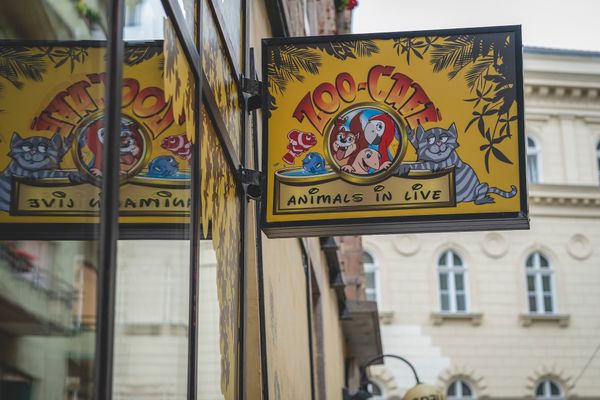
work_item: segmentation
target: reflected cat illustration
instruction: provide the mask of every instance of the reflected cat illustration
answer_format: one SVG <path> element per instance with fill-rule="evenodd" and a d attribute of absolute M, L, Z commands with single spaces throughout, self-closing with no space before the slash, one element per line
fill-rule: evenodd
<path fill-rule="evenodd" d="M 72 172 L 58 170 L 60 162 L 71 145 L 73 141 L 73 135 L 69 135 L 63 143 L 62 136 L 57 132 L 50 138 L 39 136 L 34 136 L 26 138 L 22 138 L 19 133 L 14 132 L 11 139 L 10 150 L 9 155 L 12 159 L 6 169 L 0 173 L 0 210 L 5 211 L 9 211 L 10 205 L 12 178 L 14 177 L 31 180 L 49 178 L 68 178 L 75 181 L 79 181 L 80 177 L 76 174 Z"/>

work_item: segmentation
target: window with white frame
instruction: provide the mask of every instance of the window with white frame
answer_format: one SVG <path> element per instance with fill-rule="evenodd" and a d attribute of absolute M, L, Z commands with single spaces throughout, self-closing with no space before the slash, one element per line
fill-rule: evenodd
<path fill-rule="evenodd" d="M 554 285 L 553 272 L 552 267 L 548 258 L 540 252 L 534 252 L 527 257 L 525 265 L 526 269 L 526 277 L 528 300 L 529 313 L 555 313 Z"/>
<path fill-rule="evenodd" d="M 446 392 L 446 396 L 448 400 L 475 400 L 476 398 L 475 393 L 473 389 L 470 384 L 463 380 L 455 380 L 448 385 Z"/>
<path fill-rule="evenodd" d="M 454 250 L 446 250 L 440 257 L 438 261 L 438 280 L 440 299 L 440 307 L 442 312 L 468 312 L 467 272 L 462 259 Z"/>
<path fill-rule="evenodd" d="M 540 183 L 539 155 L 540 151 L 536 141 L 531 137 L 528 136 L 527 139 L 526 155 L 527 163 L 527 176 L 530 183 Z"/>
<path fill-rule="evenodd" d="M 379 302 L 379 269 L 377 264 L 373 256 L 368 252 L 363 252 L 363 256 L 364 278 L 366 299 L 369 301 L 375 301 Z"/>
<path fill-rule="evenodd" d="M 545 379 L 538 384 L 536 388 L 535 395 L 537 400 L 563 400 L 564 398 L 561 386 L 553 380 L 549 379 Z"/>
<path fill-rule="evenodd" d="M 596 153 L 597 165 L 598 179 L 600 183 L 600 141 L 599 141 L 596 147 Z"/>

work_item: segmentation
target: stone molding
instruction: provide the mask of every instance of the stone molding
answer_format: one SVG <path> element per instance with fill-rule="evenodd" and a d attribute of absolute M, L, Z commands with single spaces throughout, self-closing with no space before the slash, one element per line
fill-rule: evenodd
<path fill-rule="evenodd" d="M 591 101 L 600 102 L 600 88 L 578 86 L 562 85 L 534 84 L 525 84 L 524 89 L 525 95 L 529 97 L 539 97 L 547 99 L 550 98 L 571 101 Z"/>
<path fill-rule="evenodd" d="M 481 325 L 483 314 L 480 312 L 462 312 L 458 313 L 444 312 L 433 312 L 429 315 L 433 324 L 437 326 L 442 325 L 446 321 L 463 321 L 470 322 L 473 326 L 477 326 Z"/>
<path fill-rule="evenodd" d="M 535 399 L 535 390 L 538 384 L 544 379 L 550 379 L 560 384 L 563 391 L 563 398 L 568 399 L 573 399 L 578 397 L 575 391 L 575 387 L 573 378 L 569 376 L 566 376 L 564 371 L 555 365 L 544 365 L 534 370 L 532 374 L 527 377 L 527 381 L 523 398 L 526 399 L 531 400 Z"/>
<path fill-rule="evenodd" d="M 491 398 L 487 391 L 487 386 L 483 376 L 478 374 L 474 368 L 471 368 L 464 365 L 452 365 L 441 373 L 438 379 L 438 388 L 445 393 L 450 383 L 459 379 L 468 382 L 473 388 L 475 392 L 474 394 L 477 399 L 484 400 Z"/>
<path fill-rule="evenodd" d="M 529 199 L 533 214 L 548 206 L 562 208 L 558 213 L 564 213 L 564 208 L 571 208 L 579 210 L 583 216 L 590 216 L 590 214 L 600 216 L 600 187 L 588 185 L 569 185 L 547 184 L 529 184 Z"/>
<path fill-rule="evenodd" d="M 558 324 L 561 328 L 565 328 L 569 325 L 570 321 L 570 314 L 542 314 L 528 313 L 524 313 L 519 315 L 519 319 L 522 326 L 527 327 L 531 326 L 535 323 L 554 323 Z"/>

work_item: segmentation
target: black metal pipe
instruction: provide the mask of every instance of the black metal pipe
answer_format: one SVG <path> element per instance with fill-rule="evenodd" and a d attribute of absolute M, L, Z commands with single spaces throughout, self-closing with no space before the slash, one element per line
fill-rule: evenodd
<path fill-rule="evenodd" d="M 269 400 L 269 379 L 267 357 L 266 326 L 265 313 L 265 300 L 264 273 L 262 251 L 262 232 L 260 228 L 261 214 L 262 208 L 260 202 L 264 199 L 259 199 L 255 205 L 255 218 L 256 256 L 258 291 L 259 315 L 259 334 L 260 346 L 262 397 L 263 400 Z M 260 170 L 261 166 L 259 159 L 259 144 L 257 118 L 258 114 L 256 110 L 251 111 L 252 154 L 253 158 L 253 165 L 255 169 Z M 250 48 L 248 58 L 250 77 L 254 79 L 259 79 L 255 67 L 254 54 L 254 48 Z"/>
<path fill-rule="evenodd" d="M 102 172 L 102 193 L 101 200 L 97 290 L 97 325 L 95 355 L 95 383 L 94 392 L 96 400 L 108 400 L 112 399 L 113 375 L 114 328 L 116 282 L 117 243 L 119 234 L 118 218 L 119 214 L 120 162 L 121 100 L 124 49 L 123 34 L 124 0 L 114 0 L 108 3 L 107 11 L 109 28 L 107 45 L 108 65 L 108 78 L 105 97 L 107 108 L 105 112 L 105 122 L 108 133 L 103 141 L 105 147 Z"/>
<path fill-rule="evenodd" d="M 415 368 L 408 360 L 403 357 L 397 355 L 391 354 L 384 354 L 374 357 L 365 363 L 361 368 L 361 382 L 367 382 L 366 375 L 366 370 L 368 366 L 375 362 L 387 357 L 398 359 L 402 361 L 408 365 L 411 369 L 414 375 L 417 384 L 421 383 Z"/>

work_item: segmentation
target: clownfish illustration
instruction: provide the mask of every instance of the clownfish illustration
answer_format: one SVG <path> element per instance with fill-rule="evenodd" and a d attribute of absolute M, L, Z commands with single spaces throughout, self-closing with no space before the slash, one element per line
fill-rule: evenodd
<path fill-rule="evenodd" d="M 191 157 L 192 153 L 192 144 L 187 137 L 186 133 L 181 133 L 183 134 L 169 136 L 164 139 L 161 144 L 161 147 L 173 153 L 182 159 L 189 161 Z"/>
<path fill-rule="evenodd" d="M 290 165 L 294 163 L 295 158 L 305 153 L 317 143 L 315 135 L 311 133 L 307 132 L 303 132 L 296 130 L 291 130 L 288 134 L 289 143 L 287 147 L 288 151 L 282 158 L 284 162 Z"/>

